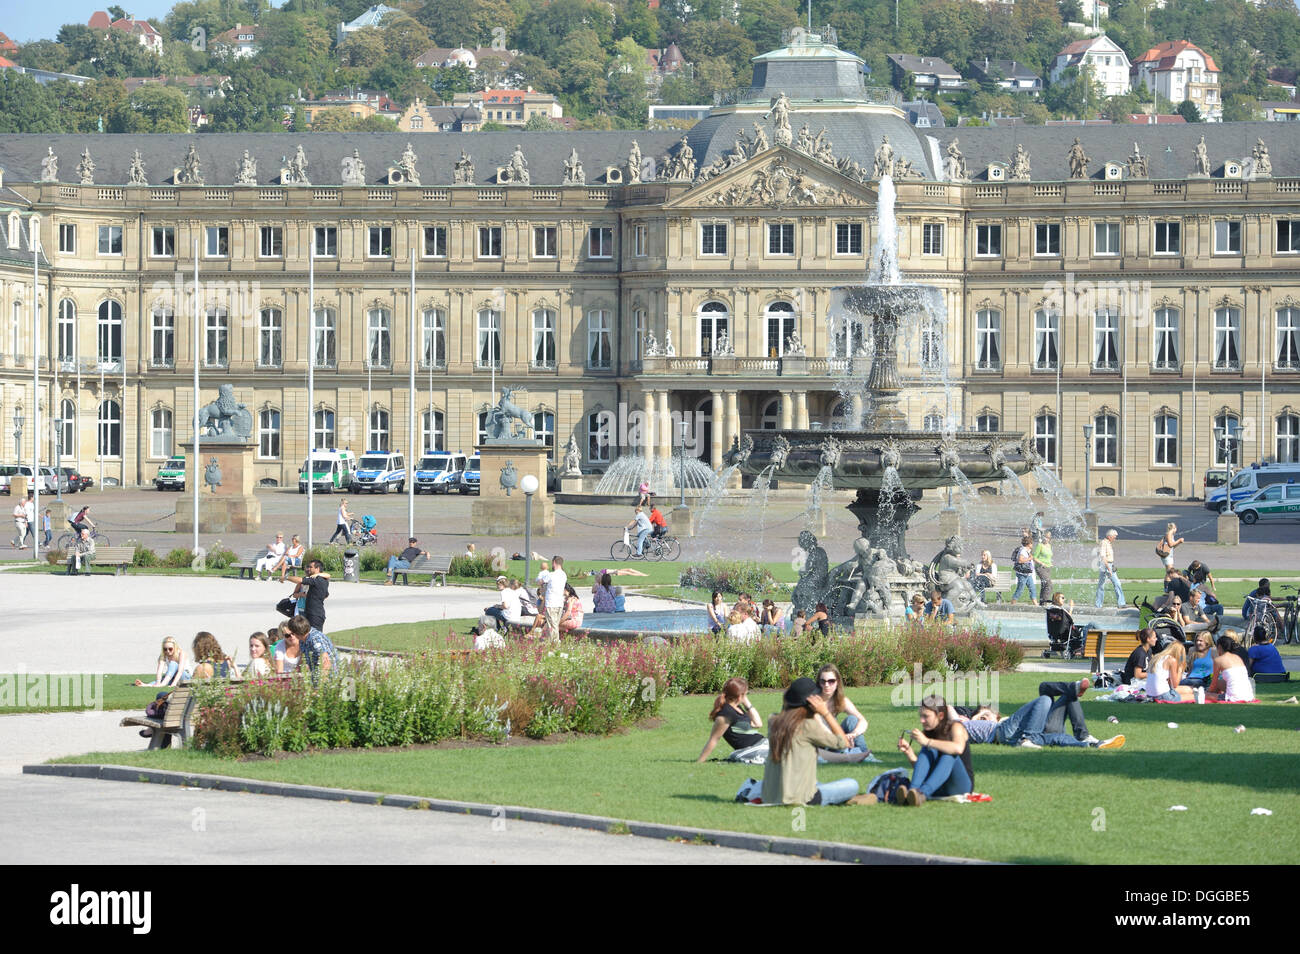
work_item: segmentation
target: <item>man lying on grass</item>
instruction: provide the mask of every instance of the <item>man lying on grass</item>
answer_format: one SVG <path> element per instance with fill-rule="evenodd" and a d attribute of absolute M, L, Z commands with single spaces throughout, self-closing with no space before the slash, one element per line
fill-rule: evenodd
<path fill-rule="evenodd" d="M 1102 742 L 1088 733 L 1079 698 L 1092 685 L 1087 677 L 1076 683 L 1040 683 L 1038 697 L 1015 711 L 1011 716 L 1001 718 L 994 707 L 987 705 L 961 710 L 950 706 L 949 718 L 960 721 L 966 728 L 972 744 L 989 743 L 1035 748 L 1046 746 L 1110 748 L 1122 748 L 1126 738 L 1120 734 Z M 1072 737 L 1062 731 L 1067 714 L 1076 734 Z"/>

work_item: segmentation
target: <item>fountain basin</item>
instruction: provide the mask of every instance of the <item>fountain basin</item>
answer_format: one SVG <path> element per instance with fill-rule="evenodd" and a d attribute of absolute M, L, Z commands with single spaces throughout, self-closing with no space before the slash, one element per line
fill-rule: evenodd
<path fill-rule="evenodd" d="M 583 630 L 588 637 L 606 640 L 620 640 L 633 639 L 643 636 L 674 636 L 708 634 L 710 627 L 707 612 L 702 606 L 684 606 L 678 609 L 634 611 L 619 613 L 585 614 Z"/>

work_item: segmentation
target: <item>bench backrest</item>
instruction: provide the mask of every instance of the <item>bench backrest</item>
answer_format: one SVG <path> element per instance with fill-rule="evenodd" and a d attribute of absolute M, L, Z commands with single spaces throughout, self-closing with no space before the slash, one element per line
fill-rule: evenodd
<path fill-rule="evenodd" d="M 449 572 L 452 559 L 450 555 L 431 555 L 427 557 L 418 557 L 411 565 L 410 570 L 443 573 Z"/>
<path fill-rule="evenodd" d="M 185 715 L 185 711 L 189 704 L 192 691 L 191 687 L 178 687 L 168 695 L 162 723 L 163 729 L 179 729 L 182 725 Z"/>
<path fill-rule="evenodd" d="M 240 552 L 238 562 L 245 563 L 254 563 L 268 554 L 268 549 L 265 545 L 261 547 L 245 550 Z"/>
<path fill-rule="evenodd" d="M 100 563 L 130 563 L 134 561 L 135 548 L 126 546 L 107 546 L 103 547 L 97 547 L 91 559 Z"/>

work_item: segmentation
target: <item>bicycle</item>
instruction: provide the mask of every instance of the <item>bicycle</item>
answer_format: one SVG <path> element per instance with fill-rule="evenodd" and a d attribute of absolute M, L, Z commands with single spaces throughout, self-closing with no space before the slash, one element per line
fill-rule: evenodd
<path fill-rule="evenodd" d="M 1243 645 L 1248 646 L 1254 643 L 1256 629 L 1262 629 L 1266 638 L 1271 641 L 1280 641 L 1285 630 L 1283 616 L 1271 598 L 1264 596 L 1256 596 L 1251 599 L 1250 613 L 1245 617 L 1245 631 L 1243 635 Z"/>
<path fill-rule="evenodd" d="M 1279 599 L 1285 606 L 1281 609 L 1282 623 L 1278 636 L 1278 641 L 1283 643 L 1300 642 L 1300 596 L 1296 595 L 1300 592 L 1296 586 L 1283 585 L 1282 589 L 1291 591 L 1290 595 L 1283 596 Z"/>
<path fill-rule="evenodd" d="M 675 554 L 680 554 L 680 544 L 675 538 L 650 536 L 645 540 L 641 554 L 637 554 L 635 544 L 629 540 L 620 539 L 611 546 L 610 553 L 612 559 L 622 561 L 641 559 L 654 562 L 676 558 Z"/>
<path fill-rule="evenodd" d="M 57 545 L 60 550 L 66 550 L 79 538 L 79 534 L 72 532 L 65 532 L 58 538 Z M 108 536 L 102 533 L 96 528 L 91 528 L 91 538 L 97 547 L 106 547 L 111 545 Z"/>

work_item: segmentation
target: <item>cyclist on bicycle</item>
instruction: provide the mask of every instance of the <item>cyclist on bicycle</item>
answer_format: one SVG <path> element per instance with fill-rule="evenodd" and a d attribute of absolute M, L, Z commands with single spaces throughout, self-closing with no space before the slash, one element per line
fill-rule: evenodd
<path fill-rule="evenodd" d="M 649 520 L 652 526 L 652 536 L 655 538 L 660 538 L 666 535 L 668 529 L 666 521 L 662 513 L 659 509 L 657 505 L 652 503 L 649 516 Z"/>
<path fill-rule="evenodd" d="M 78 538 L 83 530 L 89 529 L 93 532 L 95 529 L 95 524 L 89 518 L 88 513 L 90 509 L 90 505 L 85 505 L 79 510 L 75 516 L 68 521 Z"/>
<path fill-rule="evenodd" d="M 646 538 L 651 534 L 653 527 L 642 506 L 638 505 L 634 509 L 634 517 L 627 525 L 625 529 L 629 530 L 637 529 L 635 552 L 638 557 L 643 556 L 643 549 Z"/>

